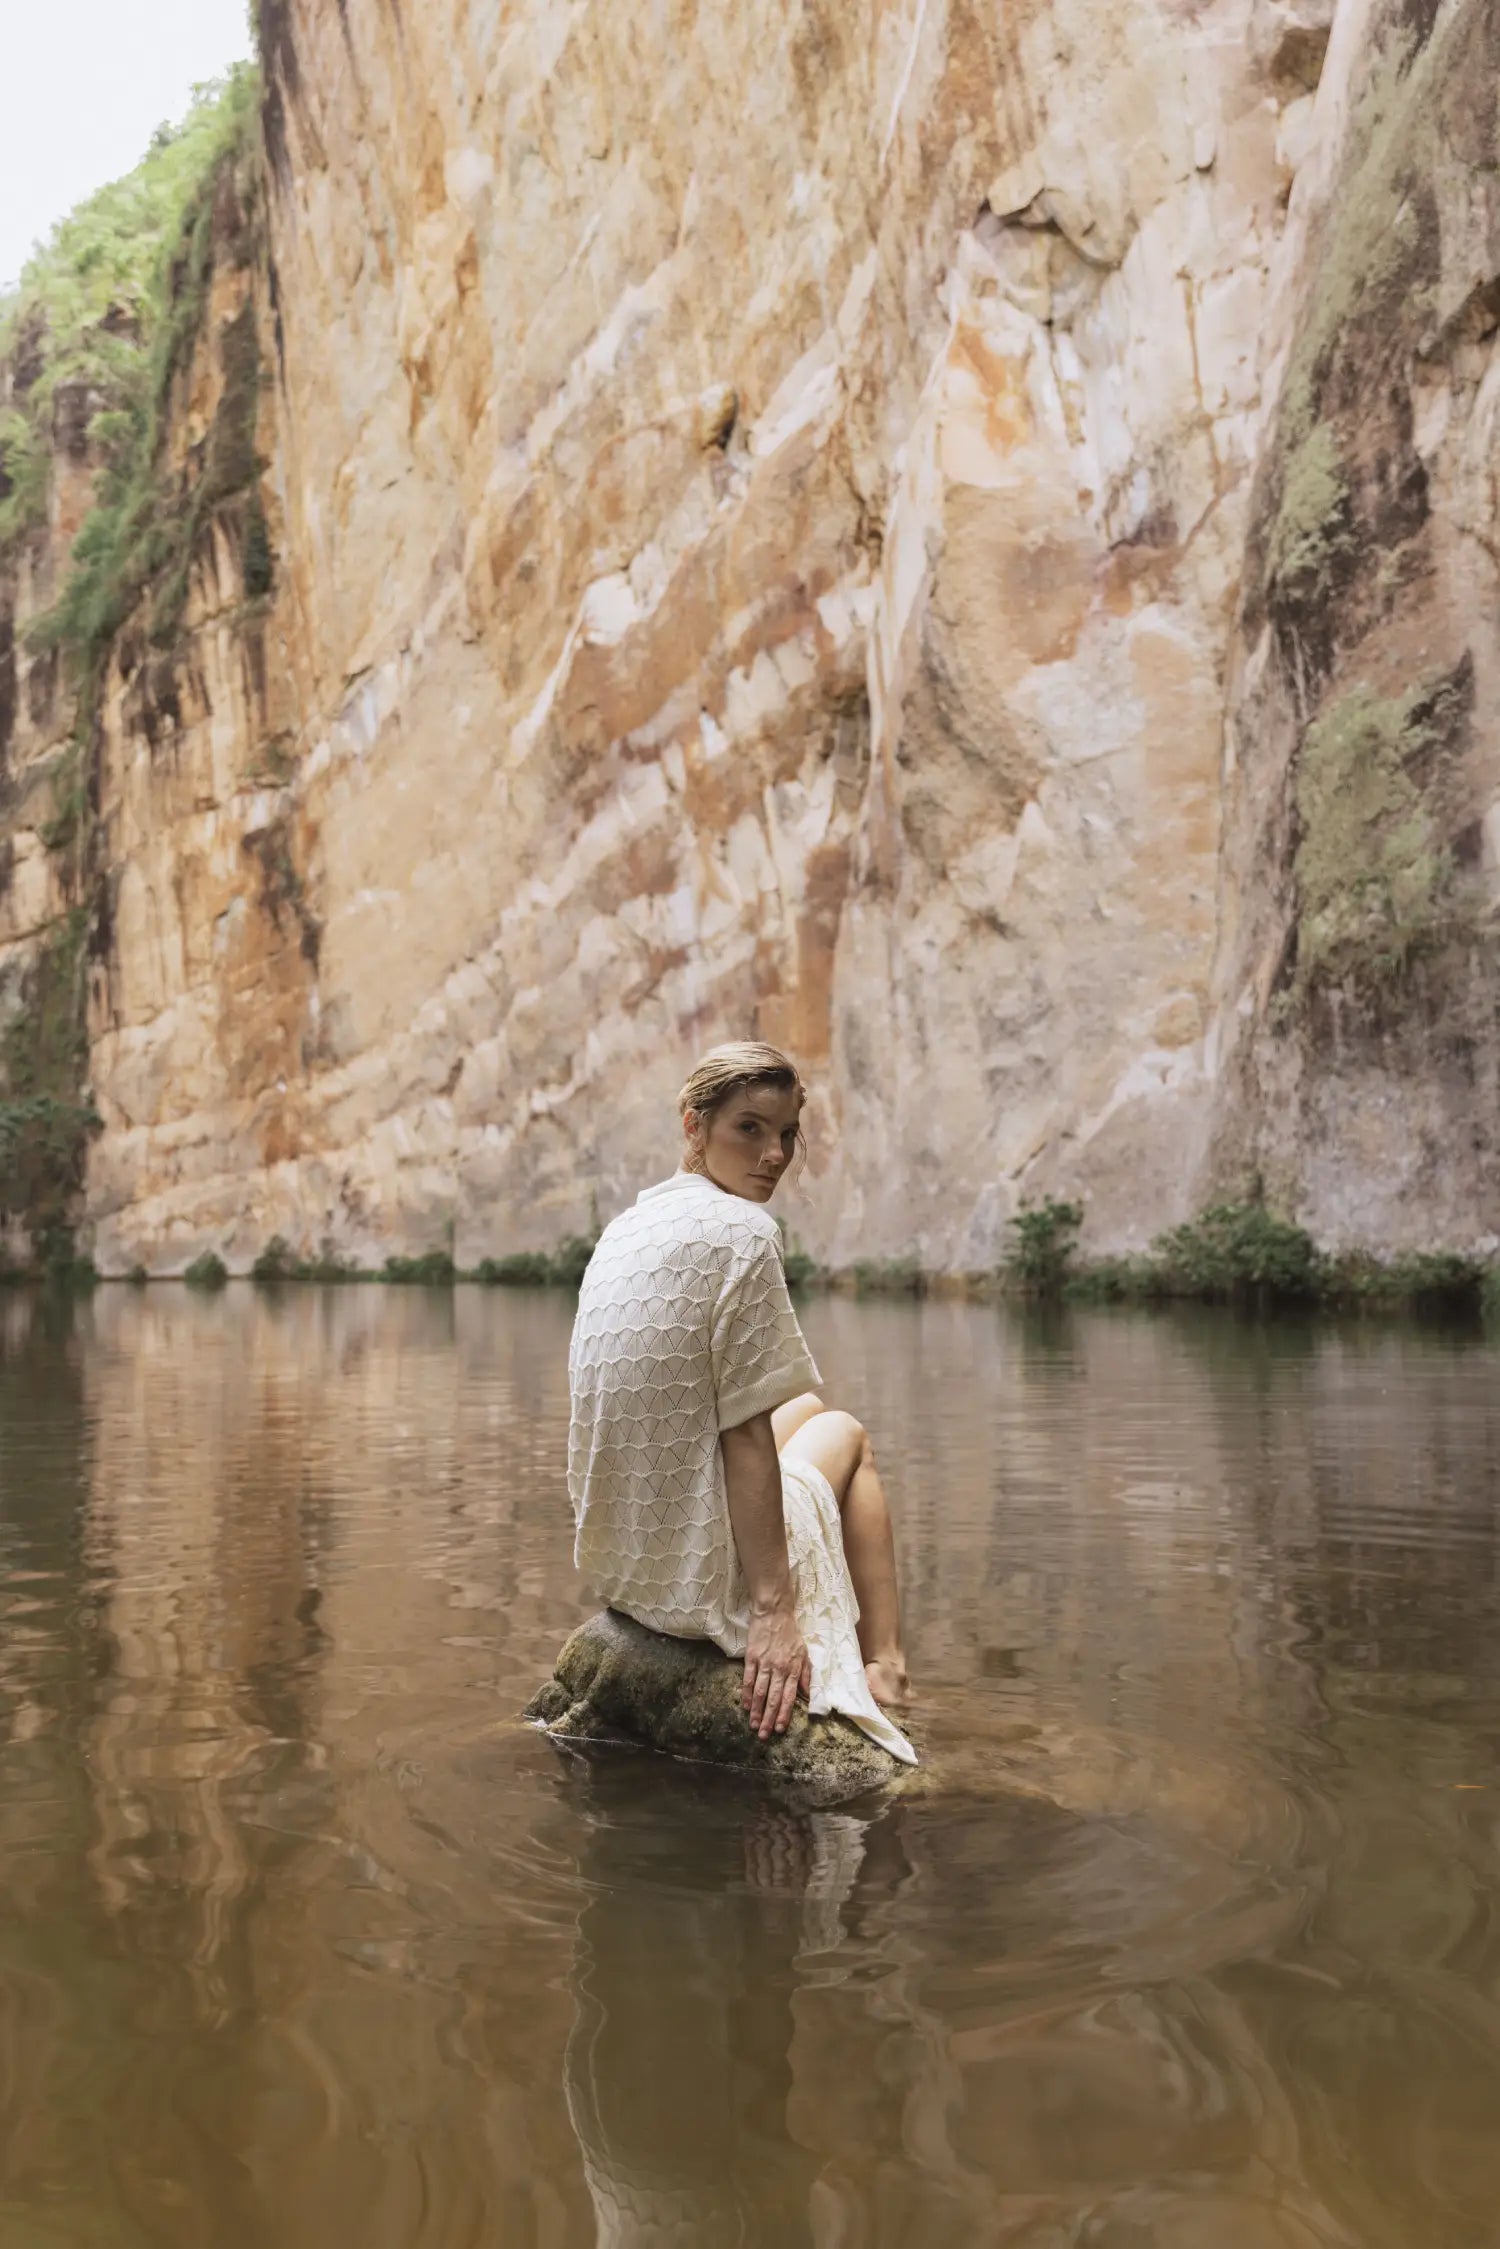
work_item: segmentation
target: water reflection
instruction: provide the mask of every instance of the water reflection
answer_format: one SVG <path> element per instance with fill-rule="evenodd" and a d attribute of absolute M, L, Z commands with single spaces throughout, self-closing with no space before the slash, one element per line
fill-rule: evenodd
<path fill-rule="evenodd" d="M 194 1297 L 157 1286 L 76 1306 L 0 1291 L 0 2241 L 320 2249 L 704 2240 L 817 2244 L 1339 2244 L 1455 2249 L 1490 2243 L 1500 2178 L 1500 1899 L 1497 1357 L 1471 1336 L 1098 1314 L 1031 1323 L 960 1305 L 810 1304 L 805 1322 L 831 1388 L 876 1427 L 890 1474 L 936 1786 L 880 1814 L 796 1816 L 651 1760 L 565 1761 L 513 1718 L 581 1608 L 561 1474 L 568 1306 L 560 1297 L 361 1289 Z"/>

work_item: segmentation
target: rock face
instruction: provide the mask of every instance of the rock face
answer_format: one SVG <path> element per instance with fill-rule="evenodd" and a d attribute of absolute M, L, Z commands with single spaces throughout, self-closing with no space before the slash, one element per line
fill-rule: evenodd
<path fill-rule="evenodd" d="M 1274 403 L 1253 489 L 1240 620 L 1230 651 L 1217 1120 L 1223 1162 L 1261 1175 L 1325 1239 L 1409 1249 L 1500 1234 L 1500 447 L 1500 10 L 1364 3 L 1341 9 L 1316 107 L 1316 153 L 1294 191 L 1283 282 L 1270 335 Z"/>
<path fill-rule="evenodd" d="M 901 1765 L 843 1717 L 810 1718 L 800 1701 L 785 1734 L 762 1744 L 750 1728 L 739 1698 L 744 1667 L 709 1644 L 667 1638 L 607 1610 L 574 1632 L 559 1657 L 555 1673 L 525 1712 L 559 1742 L 628 1744 L 758 1777 L 805 1807 L 823 1808 L 900 1782 L 912 1769 Z"/>
<path fill-rule="evenodd" d="M 1482 722 L 1496 661 L 1494 8 L 1366 0 L 1021 0 L 667 0 L 652 9 L 263 0 L 265 239 L 249 264 L 224 260 L 173 438 L 188 459 L 213 413 L 229 325 L 250 306 L 265 372 L 256 433 L 277 582 L 250 610 L 232 541 L 205 542 L 170 671 L 123 634 L 104 700 L 94 783 L 106 894 L 89 961 L 90 1080 L 100 1115 L 85 1208 L 100 1265 L 175 1270 L 206 1248 L 242 1268 L 273 1234 L 367 1260 L 451 1244 L 462 1263 L 585 1230 L 670 1165 L 673 1090 L 703 1043 L 752 1032 L 789 1044 L 813 1079 L 808 1179 L 789 1219 L 818 1255 L 988 1264 L 1021 1198 L 1083 1194 L 1093 1247 L 1130 1246 L 1254 1175 L 1331 1240 L 1379 1247 L 1500 1230 L 1494 910 L 1500 871 L 1500 755 Z M 87 476 L 60 440 L 51 547 L 0 600 L 1 973 L 64 907 L 43 847 L 44 771 L 69 714 L 18 638 L 63 563 Z"/>

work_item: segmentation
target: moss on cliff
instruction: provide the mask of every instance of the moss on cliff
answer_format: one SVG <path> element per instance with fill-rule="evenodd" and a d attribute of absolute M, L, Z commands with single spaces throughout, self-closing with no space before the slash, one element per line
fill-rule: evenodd
<path fill-rule="evenodd" d="M 0 1214 L 19 1219 L 45 1254 L 61 1237 L 80 1184 L 92 1113 L 87 1095 L 86 956 L 107 920 L 94 840 L 98 701 L 109 657 L 126 622 L 143 611 L 153 643 L 170 647 L 178 633 L 194 556 L 210 523 L 223 516 L 235 526 L 247 592 L 267 593 L 275 568 L 258 493 L 259 339 L 252 297 L 220 330 L 221 395 L 209 433 L 178 470 L 166 460 L 175 384 L 200 342 L 216 267 L 249 265 L 257 254 L 260 177 L 257 71 L 245 66 L 203 88 L 181 129 L 161 131 L 137 171 L 101 191 L 60 224 L 0 312 L 0 583 L 10 576 L 22 550 L 46 540 L 53 465 L 60 453 L 94 471 L 94 503 L 73 543 L 69 568 L 54 606 L 25 629 L 31 654 L 63 658 L 76 699 L 71 739 L 52 776 L 53 807 L 38 833 L 57 859 L 68 913 L 44 942 L 18 993 L 0 1047 Z"/>
<path fill-rule="evenodd" d="M 1315 425 L 1290 452 L 1286 460 L 1279 508 L 1272 524 L 1268 547 L 1268 571 L 1277 587 L 1296 596 L 1323 580 L 1330 568 L 1347 552 L 1352 543 L 1348 527 L 1349 489 L 1334 433 L 1324 425 Z"/>
<path fill-rule="evenodd" d="M 69 1215 L 81 1178 L 89 1133 L 97 1122 L 86 1093 L 87 1055 L 84 1006 L 89 918 L 86 909 L 76 907 L 43 943 L 23 983 L 19 1007 L 0 1036 L 0 1073 L 5 1090 L 0 1099 L 0 1217 L 21 1220 L 45 1260 L 70 1252 Z"/>
<path fill-rule="evenodd" d="M 1459 687 L 1446 681 L 1435 691 L 1429 682 L 1401 698 L 1382 698 L 1361 684 L 1326 708 L 1306 731 L 1297 770 L 1296 800 L 1300 832 L 1295 861 L 1299 909 L 1295 978 L 1300 990 L 1343 982 L 1357 991 L 1388 982 L 1418 949 L 1451 934 L 1461 914 L 1457 867 L 1418 780 L 1423 761 L 1446 740 Z"/>
<path fill-rule="evenodd" d="M 1397 377 L 1431 318 L 1437 265 L 1433 180 L 1444 146 L 1444 103 L 1454 70 L 1454 42 L 1463 32 L 1456 10 L 1419 48 L 1409 30 L 1393 29 L 1374 55 L 1351 113 L 1339 181 L 1312 247 L 1312 275 L 1283 383 L 1275 434 L 1262 469 L 1247 597 L 1250 617 L 1263 605 L 1314 672 L 1327 671 L 1335 644 L 1350 628 L 1343 611 L 1378 605 L 1384 580 L 1356 568 L 1361 553 L 1386 553 L 1420 529 L 1427 513 L 1425 478 L 1406 426 L 1384 427 L 1405 387 Z"/>

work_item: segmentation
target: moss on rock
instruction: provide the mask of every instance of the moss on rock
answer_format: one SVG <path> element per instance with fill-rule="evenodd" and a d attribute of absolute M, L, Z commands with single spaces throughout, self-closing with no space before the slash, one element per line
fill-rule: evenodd
<path fill-rule="evenodd" d="M 1294 596 L 1325 573 L 1346 552 L 1351 542 L 1348 525 L 1349 491 L 1335 436 L 1326 425 L 1318 424 L 1292 449 L 1285 462 L 1280 502 L 1270 532 L 1267 557 L 1269 576 L 1280 588 Z"/>
<path fill-rule="evenodd" d="M 1295 861 L 1299 906 L 1296 982 L 1300 991 L 1344 981 L 1357 988 L 1388 982 L 1418 948 L 1451 933 L 1456 915 L 1456 865 L 1416 775 L 1442 726 L 1443 699 L 1428 682 L 1401 698 L 1380 697 L 1362 684 L 1334 702 L 1309 726 L 1302 745 L 1295 788 L 1300 835 Z"/>
<path fill-rule="evenodd" d="M 560 1652 L 555 1674 L 528 1706 L 525 1715 L 560 1742 L 624 1744 L 754 1775 L 805 1807 L 822 1808 L 899 1782 L 909 1771 L 842 1716 L 811 1718 L 800 1701 L 785 1734 L 762 1743 L 748 1724 L 740 1699 L 743 1666 L 709 1643 L 662 1636 L 608 1609 L 578 1628 Z"/>

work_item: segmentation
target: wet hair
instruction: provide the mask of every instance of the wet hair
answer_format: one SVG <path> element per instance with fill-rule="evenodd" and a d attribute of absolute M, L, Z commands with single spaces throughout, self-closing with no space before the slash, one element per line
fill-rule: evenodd
<path fill-rule="evenodd" d="M 719 1044 L 704 1054 L 678 1093 L 678 1113 L 694 1112 L 705 1126 L 733 1095 L 764 1086 L 795 1094 L 799 1112 L 807 1100 L 807 1090 L 794 1063 L 781 1050 L 762 1042 L 742 1041 Z M 799 1167 L 807 1152 L 799 1124 L 798 1133 Z"/>

